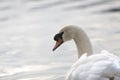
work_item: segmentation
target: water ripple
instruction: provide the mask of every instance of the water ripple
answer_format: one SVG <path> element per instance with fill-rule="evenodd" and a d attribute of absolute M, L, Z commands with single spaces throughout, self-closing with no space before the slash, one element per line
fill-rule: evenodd
<path fill-rule="evenodd" d="M 92 8 L 94 6 L 98 6 L 114 1 L 112 0 L 103 0 L 99 1 L 92 1 L 88 3 L 85 3 L 80 5 L 76 5 L 71 7 L 65 8 L 65 10 L 76 10 L 83 9 Z"/>
<path fill-rule="evenodd" d="M 101 11 L 103 13 L 111 13 L 120 12 L 120 7 L 115 7 L 117 8 L 113 8 Z"/>

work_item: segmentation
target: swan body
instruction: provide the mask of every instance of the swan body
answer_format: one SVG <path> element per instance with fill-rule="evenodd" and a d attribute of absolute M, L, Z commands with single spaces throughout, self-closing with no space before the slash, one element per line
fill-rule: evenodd
<path fill-rule="evenodd" d="M 55 35 L 54 39 L 56 42 L 56 44 L 53 50 L 54 50 L 60 46 L 61 44 L 72 39 L 75 41 L 77 47 L 78 53 L 78 59 L 75 64 L 73 64 L 70 70 L 67 75 L 66 80 L 120 80 L 120 61 L 119 57 L 118 57 L 115 55 L 104 50 L 97 54 L 93 54 L 92 49 L 92 47 L 89 39 L 85 32 L 80 28 L 72 25 L 68 25 L 70 26 L 67 26 L 61 29 L 59 33 Z"/>
<path fill-rule="evenodd" d="M 109 80 L 109 78 L 111 78 L 115 76 L 120 76 L 120 67 L 119 58 L 116 56 L 106 51 L 107 52 L 102 52 L 99 54 L 95 54 L 91 56 L 88 57 L 86 54 L 83 54 L 79 60 L 78 58 L 78 61 L 73 65 L 66 78 L 66 80 Z"/>

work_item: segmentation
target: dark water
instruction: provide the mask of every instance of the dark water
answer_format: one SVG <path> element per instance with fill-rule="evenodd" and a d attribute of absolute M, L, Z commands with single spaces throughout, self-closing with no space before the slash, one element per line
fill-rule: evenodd
<path fill-rule="evenodd" d="M 93 45 L 94 51 L 95 53 L 99 52 L 104 49 L 114 53 L 119 56 L 120 54 L 120 1 L 118 0 L 0 0 L 0 66 L 0 80 L 64 80 L 64 78 L 71 65 L 77 60 L 77 54 L 73 54 L 73 53 L 77 53 L 76 48 L 73 41 L 71 41 L 67 43 L 60 47 L 57 51 L 53 52 L 52 53 L 52 49 L 54 45 L 53 37 L 59 30 L 60 29 L 65 25 L 74 24 L 72 25 L 77 25 L 83 28 L 88 34 Z"/>

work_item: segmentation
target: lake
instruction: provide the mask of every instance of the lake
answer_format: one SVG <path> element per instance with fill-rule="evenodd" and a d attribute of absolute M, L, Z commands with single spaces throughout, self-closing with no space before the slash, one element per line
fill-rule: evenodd
<path fill-rule="evenodd" d="M 0 80 L 64 80 L 65 77 L 72 64 L 77 60 L 77 52 L 76 47 L 73 41 L 70 41 L 66 43 L 61 46 L 54 52 L 52 50 L 54 46 L 55 42 L 53 39 L 54 36 L 63 26 L 68 25 L 76 25 L 81 27 L 88 35 L 92 43 L 93 49 L 94 49 L 94 53 L 98 53 L 102 50 L 108 50 L 108 51 L 117 55 L 120 56 L 120 1 L 118 0 L 0 0 Z"/>

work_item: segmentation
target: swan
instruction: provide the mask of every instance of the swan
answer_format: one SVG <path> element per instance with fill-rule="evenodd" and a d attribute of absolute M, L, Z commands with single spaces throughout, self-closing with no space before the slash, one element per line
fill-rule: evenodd
<path fill-rule="evenodd" d="M 78 53 L 78 59 L 72 66 L 70 70 L 67 75 L 65 80 L 120 80 L 120 61 L 119 57 L 118 57 L 115 55 L 104 50 L 102 51 L 98 54 L 93 54 L 92 47 L 89 39 L 85 32 L 79 27 L 77 26 L 71 25 L 70 25 L 63 27 L 59 32 L 59 33 L 54 36 L 54 41 L 55 39 L 56 43 L 53 49 L 54 52 L 59 46 L 65 42 L 70 40 L 73 39 L 77 47 Z"/>

